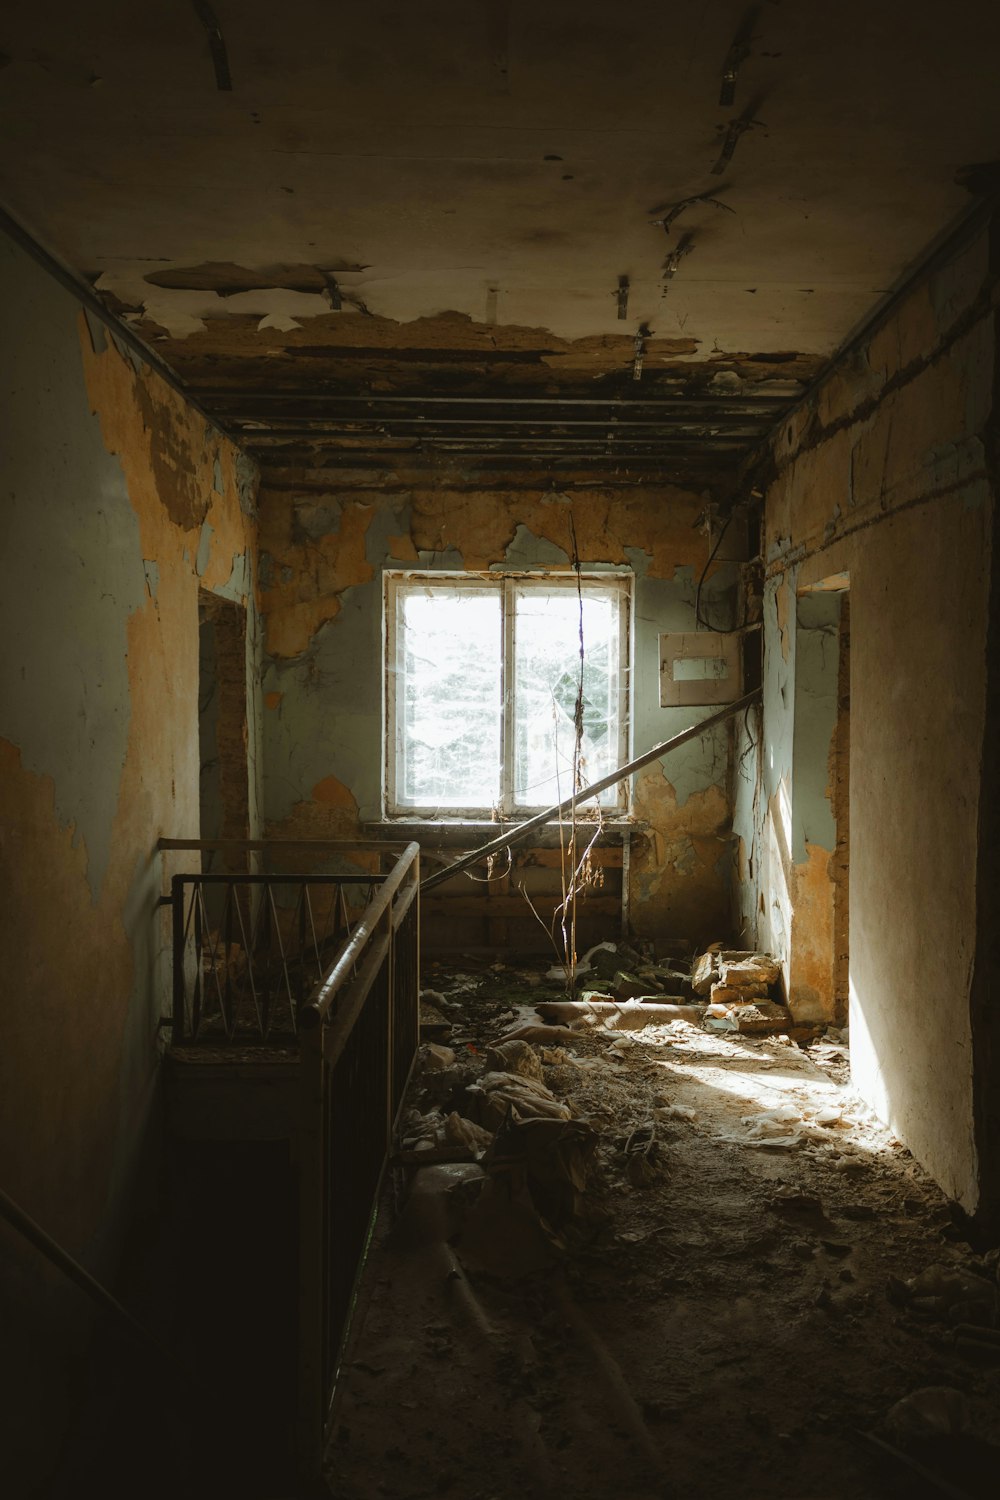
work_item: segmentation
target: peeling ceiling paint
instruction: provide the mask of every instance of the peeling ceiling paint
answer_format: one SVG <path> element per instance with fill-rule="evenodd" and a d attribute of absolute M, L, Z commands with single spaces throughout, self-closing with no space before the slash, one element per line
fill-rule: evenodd
<path fill-rule="evenodd" d="M 409 8 L 382 2 L 349 12 L 312 0 L 281 7 L 248 0 L 226 13 L 224 81 L 195 13 L 168 0 L 149 0 L 140 17 L 120 0 L 85 16 L 67 0 L 9 17 L 0 112 L 0 194 L 16 216 L 93 283 L 213 409 L 217 387 L 253 390 L 277 376 L 295 390 L 506 392 L 534 380 L 559 395 L 596 381 L 619 402 L 661 388 L 669 401 L 705 394 L 697 374 L 725 361 L 742 384 L 751 360 L 785 378 L 785 405 L 969 200 L 966 167 L 997 155 L 995 81 L 981 61 L 1000 46 L 1000 9 L 985 0 L 959 0 L 944 14 L 929 0 L 768 1 L 744 38 L 745 0 L 637 2 L 612 13 L 597 0 L 510 3 L 500 33 L 484 8 L 446 0 Z M 647 455 L 664 472 L 709 444 L 711 432 L 693 431 Z M 701 468 L 732 465 L 756 440 L 744 431 Z M 255 451 L 264 451 L 231 403 L 218 411 Z M 312 435 L 312 451 L 344 450 L 345 434 Z M 617 433 L 617 452 L 641 453 Z M 669 386 L 683 367 L 692 385 Z M 385 461 L 368 434 L 368 458 Z M 536 438 L 531 462 L 546 466 Z"/>

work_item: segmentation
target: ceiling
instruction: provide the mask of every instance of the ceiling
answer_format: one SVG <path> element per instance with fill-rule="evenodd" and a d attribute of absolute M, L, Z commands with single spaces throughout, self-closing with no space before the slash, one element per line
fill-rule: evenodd
<path fill-rule="evenodd" d="M 441 0 L 349 7 L 334 0 L 143 0 L 110 0 L 98 7 L 42 0 L 9 14 L 0 41 L 0 198 L 36 239 L 77 272 L 160 355 L 209 412 L 291 482 L 321 483 L 335 471 L 370 481 L 406 465 L 471 476 L 584 472 L 705 482 L 735 470 L 840 345 L 970 200 L 955 173 L 1000 155 L 1000 108 L 991 64 L 1000 49 L 1000 8 L 990 1 L 763 0 L 756 4 L 679 0 L 609 6 L 602 0 Z"/>

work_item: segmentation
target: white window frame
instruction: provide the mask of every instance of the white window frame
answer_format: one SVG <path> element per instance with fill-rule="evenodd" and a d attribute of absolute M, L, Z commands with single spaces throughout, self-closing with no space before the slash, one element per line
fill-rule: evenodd
<path fill-rule="evenodd" d="M 401 589 L 413 586 L 483 591 L 500 595 L 502 616 L 502 759 L 500 782 L 500 812 L 505 822 L 524 820 L 552 803 L 516 806 L 514 798 L 515 723 L 512 673 L 516 646 L 515 589 L 536 585 L 548 591 L 554 588 L 577 592 L 576 572 L 543 573 L 535 571 L 487 574 L 435 571 L 384 570 L 383 581 L 384 692 L 383 777 L 384 817 L 388 820 L 479 822 L 490 819 L 494 809 L 416 806 L 400 801 L 397 791 L 397 773 L 402 754 L 402 724 L 396 713 L 398 596 Z M 631 717 L 630 706 L 631 660 L 632 573 L 582 570 L 579 576 L 582 587 L 599 587 L 618 596 L 618 678 L 618 738 L 616 766 L 629 760 Z M 604 816 L 621 817 L 628 814 L 630 787 L 628 781 L 618 785 L 615 803 L 600 806 Z M 581 813 L 596 812 L 596 799 L 582 806 Z"/>

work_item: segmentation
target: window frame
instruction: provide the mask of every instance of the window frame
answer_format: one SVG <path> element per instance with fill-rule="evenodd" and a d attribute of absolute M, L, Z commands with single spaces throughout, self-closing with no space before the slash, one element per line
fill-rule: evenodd
<path fill-rule="evenodd" d="M 383 815 L 386 821 L 480 823 L 493 819 L 493 809 L 481 807 L 436 807 L 411 805 L 399 800 L 398 776 L 402 755 L 402 716 L 396 713 L 399 593 L 407 587 L 447 588 L 499 594 L 501 611 L 501 716 L 500 813 L 504 823 L 523 821 L 553 804 L 548 802 L 519 806 L 514 801 L 515 757 L 515 708 L 512 679 L 516 648 L 515 591 L 520 588 L 563 589 L 576 593 L 578 576 L 583 587 L 600 588 L 618 597 L 618 740 L 616 766 L 628 761 L 631 732 L 632 573 L 613 569 L 548 572 L 535 570 L 488 573 L 386 569 L 383 573 L 383 690 L 382 781 Z M 618 786 L 614 803 L 601 805 L 601 813 L 614 819 L 629 815 L 631 785 L 627 780 Z M 580 812 L 595 813 L 598 805 L 592 800 Z"/>

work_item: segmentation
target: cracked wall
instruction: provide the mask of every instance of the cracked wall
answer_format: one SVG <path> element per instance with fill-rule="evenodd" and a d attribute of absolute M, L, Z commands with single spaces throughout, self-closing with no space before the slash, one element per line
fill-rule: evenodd
<path fill-rule="evenodd" d="M 982 231 L 954 247 L 788 422 L 774 440 L 765 504 L 764 735 L 757 715 L 737 745 L 734 818 L 748 879 L 736 891 L 744 933 L 782 958 L 790 1005 L 801 1018 L 833 1018 L 837 979 L 835 878 L 845 852 L 837 847 L 835 748 L 838 688 L 834 651 L 837 590 L 850 590 L 849 982 L 853 1073 L 865 1097 L 944 1187 L 968 1209 L 976 1207 L 984 1180 L 974 1124 L 982 1081 L 974 1065 L 971 983 L 977 943 L 979 793 L 984 767 L 985 689 L 994 501 L 990 459 L 995 341 L 990 233 Z"/>
<path fill-rule="evenodd" d="M 418 567 L 428 570 L 569 569 L 575 542 L 583 566 L 626 569 L 634 575 L 634 754 L 689 726 L 692 711 L 658 707 L 658 633 L 694 629 L 694 588 L 706 557 L 706 539 L 694 525 L 705 498 L 680 489 L 583 488 L 570 495 L 553 490 L 447 491 L 429 487 L 386 493 L 262 491 L 261 562 L 267 641 L 265 690 L 266 810 L 268 830 L 275 836 L 351 837 L 382 816 L 382 573 L 387 567 Z M 630 900 L 632 923 L 640 933 L 714 938 L 727 928 L 730 833 L 727 803 L 729 736 L 724 726 L 639 774 L 634 808 L 640 823 L 632 844 Z M 441 900 L 461 899 L 463 915 L 496 896 L 490 911 L 504 913 L 504 926 L 491 928 L 493 941 L 531 942 L 532 913 L 498 887 L 490 891 L 462 880 L 441 887 Z M 735 583 L 733 563 L 720 561 L 705 579 L 703 603 L 724 610 Z M 602 935 L 617 929 L 620 910 L 607 886 L 602 895 Z M 464 927 L 466 942 L 484 941 L 474 921 Z M 428 921 L 428 942 L 435 942 L 435 923 Z"/>
<path fill-rule="evenodd" d="M 0 854 L 3 866 L 4 1045 L 0 1052 L 0 1173 L 5 1189 L 92 1273 L 111 1280 L 154 1111 L 158 1020 L 169 995 L 163 918 L 155 903 L 178 861 L 157 856 L 156 839 L 198 835 L 198 588 L 241 603 L 249 614 L 245 668 L 252 704 L 259 702 L 259 633 L 252 564 L 256 541 L 254 477 L 238 450 L 96 323 L 87 323 L 73 298 L 8 242 L 3 241 L 5 383 L 0 691 Z M 5 1233 L 0 1244 L 11 1303 L 4 1325 L 9 1361 L 24 1372 L 11 1430 L 20 1435 L 7 1460 L 16 1473 L 22 1458 L 37 1483 L 52 1455 L 51 1429 L 72 1386 L 87 1327 L 76 1291 L 46 1272 L 35 1255 Z M 260 814 L 256 789 L 260 710 L 250 713 L 248 795 L 258 827 Z"/>

